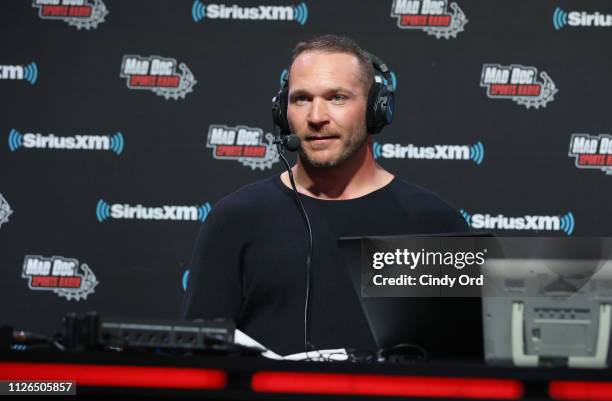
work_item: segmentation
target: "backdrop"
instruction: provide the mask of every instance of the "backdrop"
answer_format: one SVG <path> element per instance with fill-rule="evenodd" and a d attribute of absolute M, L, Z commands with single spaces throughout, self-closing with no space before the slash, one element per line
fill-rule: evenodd
<path fill-rule="evenodd" d="M 277 91 L 295 43 L 322 33 L 349 34 L 364 48 L 384 59 L 393 71 L 397 97 L 396 121 L 375 138 L 374 153 L 380 163 L 394 174 L 428 188 L 458 208 L 475 230 L 492 230 L 502 235 L 579 236 L 610 236 L 612 187 L 612 115 L 609 98 L 612 87 L 612 3 L 605 1 L 331 0 L 258 0 L 209 3 L 204 0 L 3 0 L 0 17 L 0 322 L 39 331 L 54 331 L 65 312 L 96 310 L 109 315 L 177 317 L 187 278 L 192 246 L 199 227 L 217 201 L 242 185 L 280 173 L 281 164 L 271 142 L 271 98 Z"/>

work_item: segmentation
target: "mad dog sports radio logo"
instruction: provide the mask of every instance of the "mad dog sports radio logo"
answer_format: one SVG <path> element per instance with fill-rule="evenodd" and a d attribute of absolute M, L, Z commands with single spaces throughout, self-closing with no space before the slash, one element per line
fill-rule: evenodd
<path fill-rule="evenodd" d="M 212 208 L 209 201 L 201 205 L 187 206 L 166 205 L 155 207 L 149 207 L 139 204 L 135 205 L 123 204 L 110 204 L 101 198 L 96 205 L 96 218 L 101 223 L 109 219 L 148 220 L 185 221 L 197 221 L 202 222 L 206 219 Z"/>
<path fill-rule="evenodd" d="M 420 30 L 439 39 L 442 38 L 447 39 L 456 38 L 458 33 L 464 31 L 465 24 L 469 21 L 459 6 L 454 2 L 450 4 L 450 11 L 448 7 L 447 0 L 394 0 L 392 6 L 391 17 L 397 18 L 397 26 L 402 29 Z"/>
<path fill-rule="evenodd" d="M 39 9 L 39 16 L 41 19 L 58 20 L 62 20 L 71 26 L 75 27 L 79 30 L 83 28 L 87 30 L 97 28 L 98 24 L 104 22 L 106 16 L 109 12 L 102 0 L 33 0 L 32 6 Z"/>
<path fill-rule="evenodd" d="M 23 80 L 30 83 L 31 85 L 35 84 L 38 78 L 38 68 L 36 62 L 31 62 L 30 64 L 24 65 L 0 65 L 0 80 Z"/>
<path fill-rule="evenodd" d="M 573 134 L 571 137 L 568 156 L 575 158 L 575 164 L 577 168 L 584 169 L 599 169 L 607 174 L 612 175 L 612 136 L 608 134 L 602 134 L 595 136 L 581 134 Z"/>
<path fill-rule="evenodd" d="M 14 129 L 11 129 L 8 136 L 8 146 L 12 153 L 22 148 L 27 149 L 77 150 L 104 151 L 109 151 L 118 155 L 122 154 L 124 147 L 124 138 L 121 132 L 105 135 L 82 135 L 58 136 L 54 134 L 30 133 L 23 134 Z"/>
<path fill-rule="evenodd" d="M 266 168 L 270 169 L 274 163 L 279 162 L 279 156 L 276 147 L 273 143 L 273 135 L 269 133 L 265 134 L 261 128 L 253 128 L 246 126 L 230 126 L 214 124 L 209 126 L 207 138 L 207 147 L 213 149 L 213 158 L 223 160 L 235 160 L 245 166 L 251 167 L 253 170 L 258 169 L 263 170 Z"/>
<path fill-rule="evenodd" d="M 8 202 L 3 196 L 4 195 L 0 194 L 0 227 L 9 221 L 9 217 L 13 212 Z"/>
<path fill-rule="evenodd" d="M 559 30 L 567 26 L 572 27 L 612 27 L 612 15 L 598 12 L 574 11 L 567 12 L 559 7 L 556 7 L 553 13 L 552 20 L 553 26 L 555 30 Z"/>
<path fill-rule="evenodd" d="M 192 5 L 192 18 L 194 22 L 198 23 L 206 19 L 215 20 L 240 20 L 263 21 L 294 21 L 301 25 L 305 25 L 308 19 L 308 6 L 303 2 L 297 5 L 289 6 L 281 6 L 261 5 L 245 7 L 239 6 L 235 4 L 231 5 L 219 4 L 206 4 L 199 0 L 195 0 Z"/>
<path fill-rule="evenodd" d="M 492 99 L 511 99 L 518 104 L 524 106 L 529 110 L 532 106 L 536 109 L 542 107 L 546 107 L 547 103 L 554 100 L 554 96 L 558 91 L 554 83 L 545 71 L 540 72 L 541 81 L 538 81 L 538 71 L 536 67 L 517 65 L 504 66 L 497 64 L 484 64 L 481 75 L 480 86 L 487 88 L 487 96 Z"/>
<path fill-rule="evenodd" d="M 32 290 L 52 291 L 60 297 L 77 301 L 84 300 L 95 291 L 95 287 L 99 284 L 95 275 L 88 265 L 84 264 L 79 265 L 78 259 L 70 258 L 66 258 L 59 256 L 46 257 L 35 255 L 26 255 L 23 264 L 22 278 L 28 279 L 28 287 Z"/>
<path fill-rule="evenodd" d="M 151 91 L 159 96 L 163 96 L 166 100 L 171 99 L 177 100 L 180 98 L 185 98 L 186 94 L 193 91 L 193 87 L 197 82 L 188 67 L 183 63 L 178 64 L 181 73 L 176 73 L 177 61 L 172 58 L 165 58 L 158 56 L 143 57 L 136 55 L 125 55 L 122 62 L 120 76 L 127 79 L 127 88 L 135 90 L 147 90 Z"/>
<path fill-rule="evenodd" d="M 568 212 L 563 215 L 540 215 L 508 216 L 501 214 L 494 215 L 487 213 L 469 213 L 461 208 L 460 212 L 470 227 L 474 229 L 495 230 L 532 231 L 559 231 L 569 236 L 574 232 L 575 226 L 575 219 L 572 212 Z"/>
<path fill-rule="evenodd" d="M 479 165 L 483 162 L 485 151 L 483 144 L 479 141 L 471 145 L 444 145 L 422 146 L 416 146 L 412 144 L 405 145 L 388 143 L 383 144 L 374 141 L 373 148 L 373 152 L 375 159 L 383 158 L 388 159 L 407 159 L 440 160 L 470 160 Z"/>

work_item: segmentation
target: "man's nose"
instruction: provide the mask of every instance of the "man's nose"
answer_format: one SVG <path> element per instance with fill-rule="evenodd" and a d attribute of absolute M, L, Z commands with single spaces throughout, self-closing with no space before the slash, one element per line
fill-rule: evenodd
<path fill-rule="evenodd" d="M 316 98 L 312 101 L 308 116 L 308 123 L 314 128 L 320 128 L 328 122 L 327 108 L 324 99 Z"/>

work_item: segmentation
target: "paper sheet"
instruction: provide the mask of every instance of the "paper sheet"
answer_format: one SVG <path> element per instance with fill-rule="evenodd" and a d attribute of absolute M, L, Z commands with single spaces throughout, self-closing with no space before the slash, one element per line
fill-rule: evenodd
<path fill-rule="evenodd" d="M 280 355 L 267 348 L 252 338 L 236 328 L 234 336 L 234 343 L 245 346 L 258 348 L 266 351 L 261 354 L 266 358 L 278 360 L 287 360 L 298 361 L 302 360 L 321 361 L 343 361 L 348 359 L 348 356 L 344 348 L 323 350 L 319 350 L 304 352 L 283 356 Z"/>

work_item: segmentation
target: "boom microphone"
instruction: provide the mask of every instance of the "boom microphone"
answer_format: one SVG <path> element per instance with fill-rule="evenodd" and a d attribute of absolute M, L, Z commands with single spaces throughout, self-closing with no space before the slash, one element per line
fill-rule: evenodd
<path fill-rule="evenodd" d="M 300 148 L 301 142 L 300 138 L 296 135 L 295 134 L 291 134 L 282 138 L 283 146 L 288 150 L 292 152 L 296 151 Z"/>
<path fill-rule="evenodd" d="M 273 130 L 274 139 L 273 143 L 277 145 L 280 156 L 284 148 L 292 152 L 293 152 L 299 149 L 301 145 L 301 141 L 299 137 L 295 134 L 283 135 L 280 134 L 280 127 L 275 124 Z"/>

